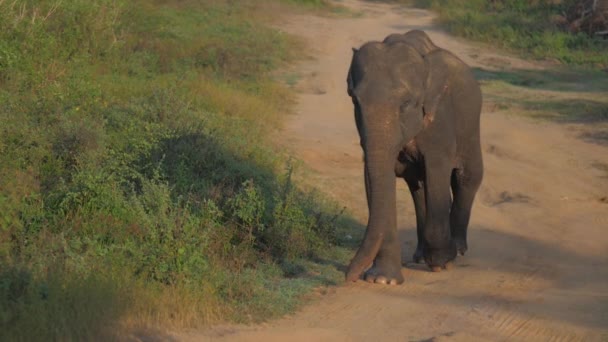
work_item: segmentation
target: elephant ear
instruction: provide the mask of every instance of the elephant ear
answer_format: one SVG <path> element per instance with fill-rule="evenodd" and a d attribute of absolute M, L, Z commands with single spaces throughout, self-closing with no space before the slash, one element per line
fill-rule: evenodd
<path fill-rule="evenodd" d="M 352 76 L 352 63 L 351 61 L 351 66 L 349 69 L 347 77 L 347 91 L 348 95 L 352 97 L 353 96 L 354 84 Z M 355 55 L 358 51 L 358 49 L 354 48 L 352 48 L 353 54 L 353 61 Z"/>
<path fill-rule="evenodd" d="M 449 68 L 443 59 L 443 51 L 436 51 L 426 56 L 425 61 L 428 73 L 425 85 L 425 93 L 423 103 L 423 119 L 425 127 L 434 121 L 440 104 L 448 92 L 450 87 L 449 76 Z"/>
<path fill-rule="evenodd" d="M 350 97 L 354 96 L 353 95 L 353 92 L 354 86 L 353 82 L 350 67 L 349 69 L 347 79 L 347 92 Z"/>

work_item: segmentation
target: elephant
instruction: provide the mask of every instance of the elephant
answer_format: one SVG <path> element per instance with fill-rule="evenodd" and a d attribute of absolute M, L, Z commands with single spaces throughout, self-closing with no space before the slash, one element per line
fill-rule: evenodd
<path fill-rule="evenodd" d="M 362 277 L 369 282 L 385 284 L 401 284 L 404 280 L 401 271 L 401 248 L 396 226 L 396 178 L 404 179 L 411 193 L 416 214 L 417 246 L 413 258 L 416 263 L 423 261 L 435 272 L 448 267 L 458 254 L 464 255 L 467 250 L 467 231 L 474 199 L 483 177 L 483 164 L 480 140 L 480 118 L 482 99 L 481 89 L 469 67 L 452 53 L 436 46 L 424 31 L 414 30 L 403 34 L 391 34 L 381 42 L 373 41 L 365 43 L 358 49 L 354 49 L 347 79 L 347 91 L 353 102 L 355 121 L 363 152 L 364 176 L 369 215 L 364 237 L 346 272 L 346 281 L 356 281 Z"/>

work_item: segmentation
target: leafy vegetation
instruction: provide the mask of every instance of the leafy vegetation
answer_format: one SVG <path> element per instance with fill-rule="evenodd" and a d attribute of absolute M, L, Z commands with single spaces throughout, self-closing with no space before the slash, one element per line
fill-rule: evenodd
<path fill-rule="evenodd" d="M 439 13 L 440 22 L 453 33 L 468 38 L 486 42 L 498 47 L 522 52 L 535 58 L 544 59 L 555 59 L 566 64 L 577 65 L 594 68 L 608 68 L 608 43 L 599 37 L 593 38 L 582 32 L 575 34 L 567 32 L 560 23 L 564 19 L 560 17 L 572 4 L 571 0 L 554 1 L 540 0 L 529 1 L 525 0 L 414 0 L 407 2 L 423 8 L 430 8 Z"/>
<path fill-rule="evenodd" d="M 345 259 L 344 250 L 337 249 L 337 228 L 343 222 L 336 207 L 315 193 L 299 190 L 290 179 L 294 168 L 264 137 L 274 130 L 290 103 L 290 93 L 271 80 L 269 72 L 293 59 L 296 43 L 287 36 L 261 24 L 263 7 L 271 2 L 245 1 L 122 0 L 0 1 L 0 340 L 86 340 L 141 326 L 188 327 L 223 319 L 254 322 L 291 310 L 310 287 L 336 282 L 342 275 L 333 268 L 316 261 L 326 257 Z M 323 1 L 289 0 L 284 2 L 316 7 L 326 5 Z"/>
<path fill-rule="evenodd" d="M 474 72 L 481 83 L 484 91 L 484 103 L 488 106 L 515 114 L 562 123 L 594 123 L 586 129 L 592 134 L 584 139 L 596 143 L 605 144 L 606 124 L 608 117 L 608 106 L 607 97 L 608 83 L 602 75 L 596 72 L 576 70 L 522 70 L 494 71 L 475 68 Z"/>

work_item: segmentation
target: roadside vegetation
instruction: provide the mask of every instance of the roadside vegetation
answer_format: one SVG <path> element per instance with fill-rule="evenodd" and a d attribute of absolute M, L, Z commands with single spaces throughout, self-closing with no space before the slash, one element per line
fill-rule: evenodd
<path fill-rule="evenodd" d="M 193 327 L 220 320 L 260 321 L 292 310 L 312 287 L 340 282 L 343 275 L 323 259 L 345 260 L 347 250 L 336 247 L 344 224 L 338 208 L 315 192 L 300 190 L 292 181 L 294 165 L 267 137 L 277 128 L 290 106 L 292 95 L 270 77 L 272 71 L 296 58 L 297 41 L 261 23 L 268 20 L 267 9 L 328 8 L 322 0 L 247 1 L 109 0 L 20 1 L 0 0 L 0 340 L 84 340 L 114 338 L 127 331 L 154 326 L 162 329 Z"/>
<path fill-rule="evenodd" d="M 491 111 L 502 111 L 539 120 L 547 120 L 564 124 L 582 124 L 572 129 L 582 139 L 588 142 L 603 145 L 608 145 L 608 80 L 600 71 L 582 70 L 548 69 L 536 70 L 514 69 L 499 71 L 474 68 L 475 73 L 483 88 L 484 96 L 484 105 Z"/>
<path fill-rule="evenodd" d="M 572 34 L 572 25 L 568 23 L 569 14 L 583 1 L 575 0 L 562 0 L 556 1 L 536 0 L 406 0 L 405 3 L 413 4 L 418 7 L 431 9 L 439 14 L 439 22 L 453 33 L 463 37 L 488 43 L 493 46 L 514 51 L 539 59 L 557 60 L 562 63 L 596 69 L 604 69 L 608 67 L 608 40 L 580 31 Z"/>

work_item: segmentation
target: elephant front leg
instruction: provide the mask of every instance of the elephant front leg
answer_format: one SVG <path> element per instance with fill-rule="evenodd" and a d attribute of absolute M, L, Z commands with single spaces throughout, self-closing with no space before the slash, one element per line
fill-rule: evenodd
<path fill-rule="evenodd" d="M 395 207 L 392 211 L 394 218 L 387 220 L 388 226 L 382 244 L 378 253 L 374 260 L 372 267 L 365 272 L 364 279 L 369 282 L 383 284 L 401 284 L 404 280 L 401 270 L 401 253 L 400 244 L 396 227 L 396 198 L 391 205 L 389 198 L 389 205 Z M 371 189 L 369 174 L 366 167 L 365 172 L 365 183 L 368 206 L 371 211 L 371 198 L 370 187 Z"/>
<path fill-rule="evenodd" d="M 427 264 L 434 270 L 445 268 L 447 263 L 456 258 L 456 248 L 451 239 L 450 222 L 451 193 L 450 189 L 451 167 L 446 157 L 429 157 L 425 156 L 425 186 L 426 208 L 424 231 L 423 233 L 425 246 L 424 253 L 424 258 Z"/>
<path fill-rule="evenodd" d="M 401 270 L 401 253 L 400 244 L 396 228 L 388 230 L 380 250 L 374 261 L 372 266 L 365 274 L 364 279 L 370 283 L 389 284 L 394 285 L 403 283 L 404 279 Z"/>

